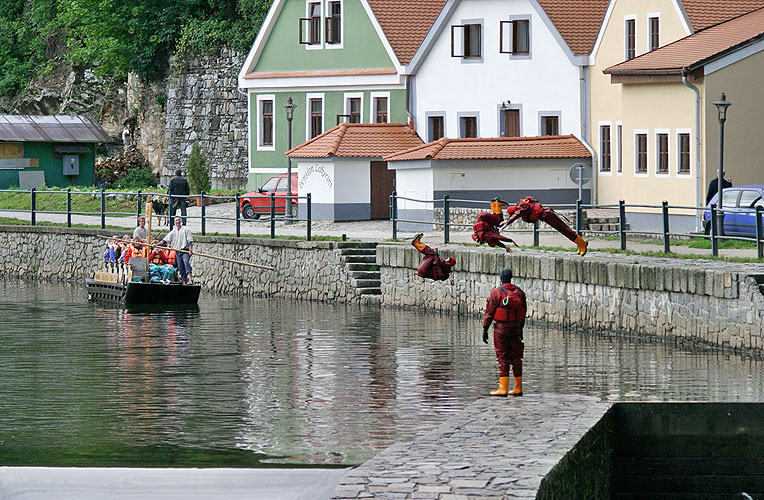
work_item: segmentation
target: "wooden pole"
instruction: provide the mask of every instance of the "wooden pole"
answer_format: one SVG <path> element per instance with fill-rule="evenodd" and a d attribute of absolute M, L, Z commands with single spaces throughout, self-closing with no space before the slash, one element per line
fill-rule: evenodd
<path fill-rule="evenodd" d="M 147 241 L 149 244 L 152 240 L 151 237 L 151 233 L 152 211 L 152 205 L 147 197 L 146 208 L 146 213 L 145 217 L 146 217 L 148 222 L 147 231 Z"/>
<path fill-rule="evenodd" d="M 164 250 L 171 250 L 177 252 L 189 253 L 192 255 L 224 261 L 268 270 L 275 270 L 275 267 L 260 265 L 228 258 L 184 250 L 172 249 L 172 248 L 159 245 L 155 245 L 148 243 L 141 244 L 143 245 Z M 113 239 L 111 237 L 99 235 L 100 238 L 107 239 Z M 118 239 L 118 241 L 126 242 L 127 241 Z"/>

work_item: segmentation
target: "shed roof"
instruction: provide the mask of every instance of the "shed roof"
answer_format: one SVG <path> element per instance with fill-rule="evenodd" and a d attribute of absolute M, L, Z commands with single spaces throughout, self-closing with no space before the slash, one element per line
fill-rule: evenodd
<path fill-rule="evenodd" d="M 83 115 L 0 115 L 0 141 L 7 142 L 43 142 L 66 143 L 92 143 L 111 142 L 112 138 L 91 118 Z"/>
<path fill-rule="evenodd" d="M 446 138 L 383 157 L 387 162 L 413 160 L 478 160 L 501 159 L 545 159 L 568 158 L 587 158 L 592 156 L 589 150 L 573 135 L 557 136 L 494 138 L 451 139 Z"/>
<path fill-rule="evenodd" d="M 764 37 L 764 7 L 757 10 L 703 30 L 641 56 L 605 69 L 603 73 L 620 75 L 653 74 L 657 73 L 670 74 L 680 74 L 683 68 L 693 69 L 724 53 L 746 45 L 751 42 Z"/>
<path fill-rule="evenodd" d="M 294 158 L 362 157 L 380 157 L 399 151 L 406 150 L 424 143 L 408 124 L 360 124 L 342 123 L 314 138 L 286 152 L 287 156 Z"/>

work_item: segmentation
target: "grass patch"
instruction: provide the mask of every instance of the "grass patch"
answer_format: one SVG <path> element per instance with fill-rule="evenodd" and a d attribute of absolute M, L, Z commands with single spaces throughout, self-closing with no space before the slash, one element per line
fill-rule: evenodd
<path fill-rule="evenodd" d="M 44 188 L 45 192 L 36 194 L 36 210 L 46 212 L 66 212 L 67 206 L 67 200 L 66 191 L 55 188 Z M 109 216 L 120 216 L 117 214 L 137 214 L 137 195 L 124 195 L 106 191 L 105 210 Z M 71 212 L 83 212 L 93 214 L 100 214 L 101 206 L 100 196 L 94 197 L 91 190 L 83 191 L 73 189 L 71 197 Z M 18 190 L 18 192 L 0 191 L 0 210 L 20 210 L 29 211 L 31 206 L 31 194 L 27 191 Z M 143 202 L 147 201 L 144 196 Z"/>

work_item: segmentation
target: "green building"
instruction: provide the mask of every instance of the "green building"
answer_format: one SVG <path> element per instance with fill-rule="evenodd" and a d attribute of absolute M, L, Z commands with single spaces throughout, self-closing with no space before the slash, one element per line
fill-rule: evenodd
<path fill-rule="evenodd" d="M 95 178 L 95 149 L 97 144 L 112 142 L 112 138 L 91 118 L 79 115 L 49 115 L 41 116 L 19 115 L 0 115 L 0 189 L 6 189 L 10 187 L 38 187 L 44 185 L 51 187 L 84 186 L 93 186 Z"/>
<path fill-rule="evenodd" d="M 410 97 L 408 64 L 430 29 L 444 2 L 440 0 L 421 3 L 412 1 L 392 2 L 385 0 L 275 0 L 239 74 L 238 85 L 248 94 L 248 157 L 249 163 L 248 188 L 254 189 L 271 176 L 287 172 L 288 159 L 284 154 L 289 148 L 289 124 L 284 106 L 290 96 L 296 106 L 291 123 L 291 146 L 295 147 L 342 123 L 405 123 L 409 121 Z"/>

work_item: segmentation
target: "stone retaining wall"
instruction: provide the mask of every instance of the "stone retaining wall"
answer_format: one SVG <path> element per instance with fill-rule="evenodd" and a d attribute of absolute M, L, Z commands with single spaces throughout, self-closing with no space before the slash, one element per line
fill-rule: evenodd
<path fill-rule="evenodd" d="M 764 349 L 764 298 L 753 275 L 764 274 L 764 265 L 641 257 L 622 255 L 597 256 L 590 254 L 582 258 L 573 253 L 517 251 L 509 255 L 498 249 L 481 249 L 452 245 L 440 248 L 443 257 L 455 257 L 457 263 L 448 281 L 435 282 L 419 278 L 415 272 L 420 256 L 409 244 L 385 244 L 377 246 L 377 262 L 381 267 L 382 305 L 415 308 L 477 315 L 482 313 L 489 291 L 498 284 L 498 273 L 504 267 L 511 267 L 516 277 L 515 282 L 527 293 L 530 318 L 568 326 L 673 338 L 677 342 L 687 341 L 713 344 L 739 349 Z"/>
<path fill-rule="evenodd" d="M 478 213 L 490 210 L 487 202 L 485 208 L 449 207 L 449 224 L 459 224 L 463 226 L 451 226 L 450 231 L 473 231 L 472 226 L 475 222 Z M 555 212 L 575 230 L 576 225 L 576 210 L 556 210 Z M 434 211 L 435 231 L 443 231 L 443 207 L 435 207 Z M 518 219 L 511 225 L 509 229 L 524 229 L 529 230 L 533 228 L 533 224 Z M 585 210 L 582 213 L 583 228 L 587 228 L 587 215 Z M 543 222 L 540 225 L 542 229 L 552 229 Z"/>
<path fill-rule="evenodd" d="M 199 257 L 192 259 L 194 279 L 206 289 L 221 293 L 271 296 L 298 299 L 353 302 L 367 300 L 359 295 L 351 283 L 351 279 L 342 259 L 336 242 L 313 242 L 251 238 L 195 237 L 194 251 L 269 266 L 277 266 L 278 271 L 271 271 Z M 0 226 L 0 275 L 54 281 L 81 281 L 101 268 L 103 250 L 108 242 L 97 235 L 112 235 L 114 230 L 106 230 L 20 226 Z"/>

